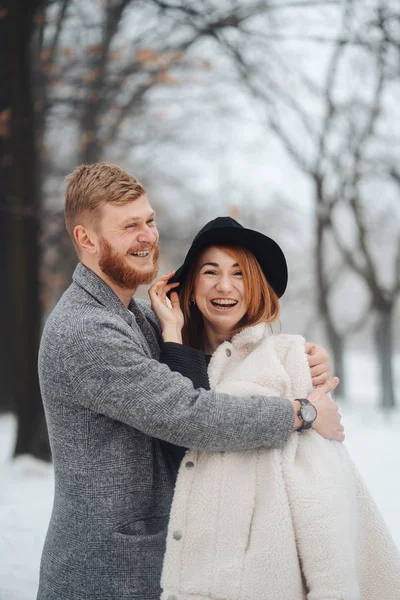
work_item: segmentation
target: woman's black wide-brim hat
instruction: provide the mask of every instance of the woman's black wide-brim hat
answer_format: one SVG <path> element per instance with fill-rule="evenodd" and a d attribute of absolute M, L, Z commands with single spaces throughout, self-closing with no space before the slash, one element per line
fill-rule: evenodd
<path fill-rule="evenodd" d="M 259 264 L 268 282 L 279 298 L 283 295 L 287 287 L 288 273 L 286 260 L 282 250 L 275 241 L 259 232 L 245 228 L 231 217 L 218 217 L 205 225 L 195 237 L 183 263 L 168 283 L 178 282 L 182 285 L 188 273 L 189 267 L 194 263 L 201 252 L 208 247 L 229 245 L 233 246 L 244 247 L 253 253 Z M 180 292 L 179 287 L 175 290 Z"/>

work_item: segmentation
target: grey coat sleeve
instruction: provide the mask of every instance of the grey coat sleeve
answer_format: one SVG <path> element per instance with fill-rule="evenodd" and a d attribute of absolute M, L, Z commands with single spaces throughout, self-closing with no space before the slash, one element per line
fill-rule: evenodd
<path fill-rule="evenodd" d="M 291 435 L 294 424 L 294 415 L 291 402 L 286 399 L 270 397 L 236 397 L 194 388 L 190 380 L 170 370 L 167 366 L 147 356 L 139 341 L 135 341 L 111 319 L 100 323 L 93 317 L 76 330 L 77 334 L 64 348 L 61 358 L 70 380 L 76 402 L 91 410 L 127 424 L 149 435 L 188 448 L 210 451 L 244 450 L 262 446 L 271 448 L 283 446 Z"/>

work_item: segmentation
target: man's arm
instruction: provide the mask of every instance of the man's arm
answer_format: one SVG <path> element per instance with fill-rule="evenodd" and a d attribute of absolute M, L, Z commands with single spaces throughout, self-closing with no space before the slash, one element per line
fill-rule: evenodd
<path fill-rule="evenodd" d="M 91 410 L 121 421 L 147 434 L 181 446 L 210 451 L 241 450 L 263 446 L 272 448 L 283 446 L 291 435 L 294 424 L 294 412 L 292 403 L 286 399 L 258 397 L 235 397 L 194 388 L 190 381 L 178 373 L 171 372 L 168 367 L 146 356 L 139 341 L 135 342 L 112 318 L 106 321 L 94 318 L 86 320 L 79 332 L 64 348 L 62 359 L 77 401 Z"/>
<path fill-rule="evenodd" d="M 326 438 L 339 441 L 344 441 L 344 429 L 341 423 L 341 417 L 337 405 L 326 395 L 335 388 L 338 382 L 338 378 L 329 379 L 330 375 L 330 367 L 328 354 L 323 348 L 312 344 L 307 344 L 314 347 L 313 358 L 319 371 L 318 377 L 323 377 L 323 381 L 319 383 L 316 390 L 309 394 L 304 393 L 317 410 L 317 418 L 313 426 L 316 431 Z M 168 342 L 163 344 L 159 361 L 169 366 L 172 371 L 176 371 L 189 378 L 195 387 L 210 388 L 207 373 L 207 368 L 204 353 L 198 350 L 184 346 L 179 343 Z M 298 414 L 299 408 L 298 403 L 292 401 L 295 416 L 294 429 L 297 430 L 303 423 Z M 313 366 L 310 369 L 312 377 Z"/>

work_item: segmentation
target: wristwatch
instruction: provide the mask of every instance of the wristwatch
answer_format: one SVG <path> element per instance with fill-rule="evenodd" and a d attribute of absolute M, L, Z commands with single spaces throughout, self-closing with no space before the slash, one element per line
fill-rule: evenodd
<path fill-rule="evenodd" d="M 317 416 L 317 411 L 315 407 L 310 403 L 308 399 L 304 398 L 294 399 L 301 404 L 300 408 L 297 414 L 301 418 L 303 422 L 301 426 L 296 430 L 299 431 L 306 429 L 310 429 Z"/>

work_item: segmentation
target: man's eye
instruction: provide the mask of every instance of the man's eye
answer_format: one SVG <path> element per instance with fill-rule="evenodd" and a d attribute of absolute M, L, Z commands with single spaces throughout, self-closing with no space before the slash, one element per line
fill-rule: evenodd
<path fill-rule="evenodd" d="M 146 223 L 149 224 L 154 224 L 155 223 L 155 219 L 153 219 L 155 218 L 151 219 Z"/>
<path fill-rule="evenodd" d="M 128 228 L 132 228 L 136 227 L 136 224 L 134 223 L 130 224 L 129 224 L 125 227 Z"/>

